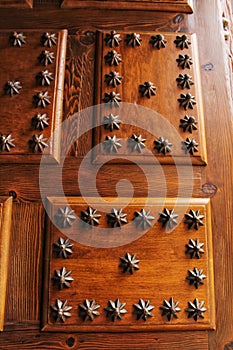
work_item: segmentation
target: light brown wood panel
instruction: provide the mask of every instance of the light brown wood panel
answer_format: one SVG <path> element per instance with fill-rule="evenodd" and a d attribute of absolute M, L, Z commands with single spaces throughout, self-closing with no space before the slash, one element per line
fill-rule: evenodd
<path fill-rule="evenodd" d="M 40 203 L 13 203 L 12 232 L 10 246 L 10 263 L 8 276 L 6 302 L 5 325 L 15 323 L 25 323 L 29 320 L 33 322 L 39 320 L 39 306 L 41 294 L 41 258 L 43 243 L 43 238 L 42 234 L 44 226 L 44 211 Z"/>
<path fill-rule="evenodd" d="M 6 293 L 8 276 L 9 256 L 10 238 L 11 232 L 12 210 L 12 198 L 8 197 L 0 197 L 0 292 L 1 296 L 0 301 L 0 331 L 4 330 L 3 329 L 5 312 L 6 297 Z"/>

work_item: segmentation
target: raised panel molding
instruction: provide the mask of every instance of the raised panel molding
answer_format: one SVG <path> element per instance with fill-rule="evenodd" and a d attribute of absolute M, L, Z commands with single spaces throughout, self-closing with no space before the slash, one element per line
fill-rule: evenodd
<path fill-rule="evenodd" d="M 33 0 L 1 0 L 0 3 L 0 8 L 32 8 L 33 6 Z"/>

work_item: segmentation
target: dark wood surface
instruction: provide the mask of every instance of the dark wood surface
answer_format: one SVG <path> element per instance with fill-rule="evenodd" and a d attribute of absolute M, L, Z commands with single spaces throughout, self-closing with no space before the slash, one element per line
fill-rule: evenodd
<path fill-rule="evenodd" d="M 95 334 L 60 334 L 40 333 L 42 276 L 42 257 L 44 230 L 43 225 L 44 212 L 40 203 L 33 202 L 39 201 L 38 178 L 38 166 L 10 164 L 2 165 L 0 171 L 0 195 L 8 195 L 9 190 L 15 190 L 18 194 L 13 211 L 13 223 L 10 266 L 9 270 L 5 325 L 5 330 L 0 336 L 0 349 L 52 349 L 56 348 L 107 349 L 175 349 L 218 350 L 232 348 L 233 334 L 233 301 L 232 258 L 233 251 L 232 232 L 232 193 L 233 189 L 232 158 L 232 131 L 230 91 L 226 78 L 227 59 L 225 53 L 225 44 L 222 30 L 220 0 L 194 1 L 194 15 L 185 16 L 174 13 L 144 11 L 143 15 L 138 11 L 126 12 L 101 10 L 49 10 L 45 11 L 41 8 L 18 10 L 1 9 L 0 29 L 23 30 L 35 28 L 45 30 L 67 28 L 72 35 L 81 30 L 112 29 L 146 31 L 185 31 L 197 33 L 200 62 L 208 161 L 208 167 L 194 167 L 195 178 L 193 196 L 198 197 L 211 195 L 213 239 L 216 309 L 216 330 L 208 332 L 203 331 L 187 332 L 156 332 L 143 334 L 139 333 L 135 337 L 130 334 Z M 112 196 L 117 195 L 115 184 L 118 179 L 125 178 L 131 179 L 135 185 L 135 196 L 143 197 L 147 195 L 146 180 L 135 164 L 131 166 L 131 173 L 124 167 L 104 165 L 98 175 L 97 185 L 101 195 Z M 81 194 L 74 182 L 81 159 L 75 159 L 76 163 L 72 160 L 67 161 L 63 174 L 65 193 L 72 196 Z M 172 197 L 176 195 L 176 173 L 171 166 L 165 166 L 168 186 L 168 196 Z M 153 184 L 154 188 L 160 191 L 159 183 L 155 177 Z M 93 71 L 90 67 L 88 77 L 93 82 Z M 188 177 L 182 184 L 188 187 L 190 181 Z M 111 177 L 110 186 L 105 182 Z M 49 195 L 53 195 L 53 190 L 49 189 Z M 67 89 L 66 96 L 72 95 Z M 91 195 L 92 187 L 88 189 Z"/>

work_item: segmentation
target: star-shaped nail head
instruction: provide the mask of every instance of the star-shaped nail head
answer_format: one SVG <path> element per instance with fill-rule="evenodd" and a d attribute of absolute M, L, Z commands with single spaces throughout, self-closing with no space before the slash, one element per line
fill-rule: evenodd
<path fill-rule="evenodd" d="M 154 306 L 152 305 L 150 305 L 150 300 L 148 300 L 144 301 L 143 299 L 139 299 L 139 300 L 138 304 L 133 304 L 134 309 L 133 314 L 135 314 L 137 319 L 137 320 L 142 319 L 145 321 L 147 321 L 148 317 L 152 317 L 152 311 L 154 308 Z"/>
<path fill-rule="evenodd" d="M 114 107 L 119 107 L 119 103 L 121 102 L 120 94 L 113 91 L 109 92 L 111 93 L 105 93 L 104 96 L 103 101 L 106 103 L 110 103 L 110 105 L 111 107 L 116 106 Z"/>
<path fill-rule="evenodd" d="M 160 306 L 160 308 L 162 311 L 162 316 L 166 316 L 168 320 L 169 321 L 170 321 L 174 318 L 178 318 L 177 313 L 181 311 L 181 310 L 178 306 L 179 302 L 175 302 L 172 296 L 169 300 L 164 300 L 163 302 L 163 306 Z"/>
<path fill-rule="evenodd" d="M 47 70 L 42 70 L 44 71 L 39 72 L 37 76 L 37 79 L 40 85 L 43 86 L 49 86 L 54 79 L 52 75 L 52 73 Z"/>
<path fill-rule="evenodd" d="M 38 92 L 35 96 L 34 94 L 34 100 L 36 107 L 41 108 L 46 108 L 47 105 L 51 104 L 50 100 L 51 96 L 48 95 L 48 91 L 42 91 Z"/>
<path fill-rule="evenodd" d="M 90 207 L 88 207 L 87 210 L 83 211 L 81 211 L 81 218 L 85 223 L 89 224 L 92 229 L 94 225 L 99 225 L 99 219 L 101 216 L 102 215 L 97 213 L 97 209 L 94 209 Z"/>
<path fill-rule="evenodd" d="M 120 143 L 120 141 L 121 139 L 116 138 L 115 134 L 114 136 L 106 136 L 106 140 L 104 141 L 103 142 L 103 146 L 105 150 L 109 153 L 117 153 L 119 148 L 123 147 L 122 146 Z"/>
<path fill-rule="evenodd" d="M 155 96 L 156 94 L 157 87 L 151 82 L 149 81 L 148 81 L 144 82 L 145 83 L 139 85 L 139 92 L 141 93 L 142 97 L 146 97 L 150 99 L 151 96 Z"/>
<path fill-rule="evenodd" d="M 73 244 L 70 243 L 69 239 L 64 239 L 61 237 L 60 237 L 57 242 L 53 243 L 53 250 L 57 255 L 58 258 L 62 258 L 67 259 L 69 255 L 73 254 L 72 249 Z"/>
<path fill-rule="evenodd" d="M 138 265 L 140 262 L 140 260 L 136 259 L 136 254 L 132 255 L 127 252 L 125 255 L 125 257 L 120 257 L 120 263 L 119 267 L 122 268 L 123 272 L 122 270 L 123 273 L 127 273 L 127 272 L 131 274 L 132 275 L 135 271 L 139 270 L 139 266 Z"/>
<path fill-rule="evenodd" d="M 21 83 L 18 81 L 9 81 L 5 84 L 4 89 L 7 95 L 10 95 L 12 97 L 14 95 L 19 94 L 21 89 L 22 89 Z"/>
<path fill-rule="evenodd" d="M 107 33 L 104 39 L 105 42 L 107 46 L 109 46 L 111 48 L 117 47 L 121 44 L 120 43 L 122 40 L 120 36 L 120 34 L 119 34 L 114 30 L 109 33 Z"/>
<path fill-rule="evenodd" d="M 187 282 L 188 280 L 190 285 L 194 285 L 197 290 L 201 284 L 202 286 L 204 283 L 204 281 L 203 281 L 206 277 L 207 276 L 203 274 L 203 270 L 201 268 L 200 270 L 197 268 L 195 266 L 193 270 L 188 270 L 188 276 L 186 278 Z"/>
<path fill-rule="evenodd" d="M 33 125 L 35 129 L 44 130 L 44 128 L 48 127 L 49 125 L 49 117 L 48 119 L 47 114 L 41 114 L 39 113 L 35 115 L 32 119 L 32 125 Z"/>
<path fill-rule="evenodd" d="M 60 227 L 65 228 L 71 227 L 73 223 L 76 219 L 76 216 L 74 210 L 71 209 L 67 206 L 63 207 L 65 208 L 59 208 L 55 216 L 57 221 L 57 223 Z"/>
<path fill-rule="evenodd" d="M 55 33 L 51 33 L 47 32 L 42 35 L 41 39 L 43 46 L 49 47 L 49 48 L 55 45 L 56 45 L 57 41 L 57 38 Z"/>
<path fill-rule="evenodd" d="M 67 317 L 71 317 L 71 313 L 69 312 L 72 308 L 71 306 L 67 306 L 68 301 L 66 299 L 63 303 L 60 299 L 56 299 L 56 303 L 55 305 L 51 305 L 52 317 L 54 314 L 56 322 L 59 321 L 65 322 Z"/>
<path fill-rule="evenodd" d="M 134 219 L 134 223 L 135 223 L 137 227 L 141 227 L 144 230 L 149 227 L 152 227 L 152 221 L 155 219 L 154 216 L 150 215 L 150 211 L 146 212 L 145 209 L 141 209 L 141 211 L 140 212 L 136 211 L 135 214 L 136 218 Z"/>
<path fill-rule="evenodd" d="M 187 49 L 188 49 L 190 44 L 191 44 L 191 42 L 188 37 L 188 36 L 184 34 L 185 35 L 180 36 L 176 36 L 176 40 L 175 38 L 174 42 L 176 45 L 176 47 L 181 49 L 182 50 L 186 48 Z"/>
<path fill-rule="evenodd" d="M 115 300 L 115 302 L 111 300 L 108 301 L 108 306 L 105 308 L 103 309 L 107 312 L 106 316 L 112 319 L 113 323 L 114 322 L 118 319 L 122 320 L 122 315 L 123 315 L 128 312 L 127 311 L 124 307 L 126 304 L 127 303 L 121 303 L 119 299 L 119 298 Z"/>
<path fill-rule="evenodd" d="M 54 54 L 54 53 L 47 50 L 43 50 L 39 56 L 38 59 L 41 64 L 41 65 L 46 66 L 53 63 L 54 59 L 55 59 Z"/>
<path fill-rule="evenodd" d="M 127 223 L 127 219 L 126 216 L 128 215 L 122 212 L 123 209 L 121 207 L 118 211 L 117 209 L 113 208 L 111 212 L 112 213 L 107 214 L 108 220 L 108 221 L 112 226 L 113 228 L 117 227 L 121 228 L 122 226 L 122 224 L 126 224 Z"/>
<path fill-rule="evenodd" d="M 12 44 L 12 46 L 16 46 L 20 47 L 23 45 L 21 44 L 26 44 L 26 37 L 22 32 L 20 33 L 15 32 L 11 35 L 10 39 Z"/>
<path fill-rule="evenodd" d="M 166 46 L 167 41 L 162 34 L 158 34 L 154 36 L 151 36 L 150 43 L 154 48 L 158 49 L 165 48 Z"/>
<path fill-rule="evenodd" d="M 189 243 L 184 247 L 186 247 L 186 251 L 185 253 L 190 255 L 190 258 L 193 259 L 193 258 L 200 259 L 202 254 L 204 254 L 204 250 L 203 249 L 204 243 L 199 242 L 199 239 L 193 240 L 194 239 L 189 239 Z"/>
<path fill-rule="evenodd" d="M 202 220 L 204 217 L 204 215 L 200 215 L 200 210 L 195 211 L 191 209 L 190 209 L 189 213 L 186 213 L 185 216 L 186 220 L 183 222 L 188 225 L 188 229 L 195 228 L 193 229 L 198 230 L 199 228 L 199 226 L 204 226 L 204 224 Z"/>
<path fill-rule="evenodd" d="M 121 84 L 122 77 L 120 76 L 118 72 L 112 71 L 108 74 L 105 74 L 105 82 L 106 82 L 108 86 L 116 87 Z"/>
<path fill-rule="evenodd" d="M 204 301 L 199 301 L 196 297 L 193 302 L 189 301 L 188 304 L 188 308 L 185 309 L 185 310 L 188 314 L 188 318 L 194 318 L 195 321 L 198 321 L 199 317 L 200 318 L 204 319 L 204 317 L 203 313 L 207 311 L 207 310 L 204 306 Z"/>
<path fill-rule="evenodd" d="M 193 96 L 189 93 L 185 94 L 181 93 L 183 94 L 180 94 L 180 99 L 179 97 L 178 101 L 180 105 L 180 107 L 182 107 L 185 109 L 183 110 L 192 109 L 194 108 L 194 105 L 196 105 L 195 96 Z"/>
<path fill-rule="evenodd" d="M 14 148 L 15 146 L 13 142 L 14 142 L 14 140 L 11 136 L 11 134 L 6 135 L 0 134 L 0 151 L 3 152 L 5 151 L 10 152 L 11 148 Z"/>
<path fill-rule="evenodd" d="M 71 284 L 70 284 L 73 280 L 74 279 L 70 276 L 72 272 L 73 271 L 67 271 L 65 267 L 62 267 L 61 270 L 55 270 L 54 275 L 52 278 L 52 281 L 53 279 L 55 286 L 56 284 L 61 291 L 64 287 L 69 288 L 71 287 Z"/>
<path fill-rule="evenodd" d="M 106 129 L 108 129 L 112 132 L 114 129 L 119 130 L 120 126 L 118 125 L 122 124 L 122 121 L 117 117 L 119 117 L 118 115 L 114 116 L 114 115 L 110 113 L 109 115 L 105 116 L 104 115 L 104 119 L 103 123 Z"/>
<path fill-rule="evenodd" d="M 180 125 L 179 127 L 183 129 L 184 133 L 185 132 L 187 131 L 191 133 L 196 130 L 197 130 L 197 122 L 195 118 L 196 117 L 185 115 L 184 118 L 180 119 Z"/>
<path fill-rule="evenodd" d="M 132 152 L 135 152 L 142 153 L 142 151 L 145 147 L 146 149 L 145 141 L 146 143 L 146 139 L 142 138 L 142 136 L 140 135 L 132 134 L 131 138 L 128 139 L 128 145 Z"/>
<path fill-rule="evenodd" d="M 119 54 L 114 50 L 110 51 L 104 56 L 105 60 L 106 63 L 110 65 L 108 66 L 118 66 L 122 61 L 121 55 Z"/>
<path fill-rule="evenodd" d="M 177 85 L 181 87 L 183 89 L 188 88 L 186 89 L 190 89 L 192 84 L 193 86 L 194 84 L 194 83 L 192 79 L 192 78 L 193 77 L 188 74 L 182 74 L 182 73 L 176 78 L 177 84 Z"/>
<path fill-rule="evenodd" d="M 173 229 L 178 223 L 177 223 L 176 219 L 178 216 L 178 215 L 174 213 L 174 209 L 168 210 L 170 209 L 164 208 L 163 212 L 160 212 L 159 215 L 160 215 L 158 221 L 162 223 L 162 227 L 166 227 L 169 230 Z"/>
<path fill-rule="evenodd" d="M 41 152 L 41 154 L 44 150 L 44 149 L 48 147 L 47 140 L 47 138 L 44 138 L 43 134 L 38 135 L 34 134 L 31 140 L 29 140 L 29 145 L 31 149 L 32 147 L 33 152 Z"/>
<path fill-rule="evenodd" d="M 162 155 L 166 155 L 166 154 L 171 152 L 172 151 L 171 149 L 172 143 L 169 142 L 168 139 L 164 139 L 163 137 L 159 137 L 158 139 L 154 141 L 155 147 L 155 148 L 158 152 L 164 154 Z"/>
<path fill-rule="evenodd" d="M 99 311 L 96 311 L 100 308 L 100 304 L 96 304 L 95 300 L 88 301 L 90 300 L 86 299 L 85 299 L 83 303 L 84 304 L 79 304 L 79 315 L 83 320 L 85 322 L 89 320 L 94 322 L 94 318 L 100 315 Z"/>
<path fill-rule="evenodd" d="M 130 33 L 132 34 L 127 34 L 126 37 L 125 41 L 128 47 L 129 46 L 130 46 L 134 48 L 134 47 L 142 45 L 141 44 L 142 38 L 141 40 L 140 34 L 134 33 Z"/>
<path fill-rule="evenodd" d="M 186 55 L 179 54 L 178 58 L 176 59 L 178 67 L 181 67 L 183 69 L 190 69 L 192 64 L 193 64 L 192 58 L 189 55 L 185 54 Z"/>
<path fill-rule="evenodd" d="M 195 140 L 195 139 L 186 138 L 186 140 L 184 141 L 182 141 L 182 148 L 185 152 L 186 154 L 189 153 L 192 155 L 194 155 L 194 153 L 198 152 L 198 147 L 197 149 L 198 144 Z"/>

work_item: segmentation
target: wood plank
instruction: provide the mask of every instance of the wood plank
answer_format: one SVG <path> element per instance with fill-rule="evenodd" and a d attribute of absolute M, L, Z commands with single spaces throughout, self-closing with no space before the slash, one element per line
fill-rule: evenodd
<path fill-rule="evenodd" d="M 0 296 L 1 294 L 0 303 L 0 331 L 4 330 L 3 329 L 5 313 L 6 298 L 6 294 L 8 277 L 9 255 L 10 241 L 11 230 L 12 212 L 12 198 L 6 197 L 0 197 Z"/>
<path fill-rule="evenodd" d="M 33 0 L 1 0 L 0 4 L 0 8 L 32 8 L 33 6 Z"/>

